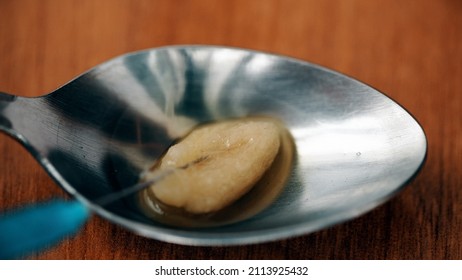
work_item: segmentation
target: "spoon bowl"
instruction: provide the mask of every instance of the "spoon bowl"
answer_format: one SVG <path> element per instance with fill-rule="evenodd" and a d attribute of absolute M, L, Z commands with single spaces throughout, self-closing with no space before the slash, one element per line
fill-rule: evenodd
<path fill-rule="evenodd" d="M 144 236 L 168 242 L 191 245 L 229 245 L 257 243 L 306 234 L 356 217 L 381 204 L 402 188 L 419 170 L 426 156 L 426 140 L 423 130 L 408 112 L 382 93 L 352 78 L 316 65 L 287 57 L 247 50 L 207 46 L 175 46 L 137 52 L 117 57 L 90 70 L 52 93 L 40 97 L 28 98 L 0 93 L 0 129 L 22 143 L 59 185 L 102 217 Z M 263 115 L 277 118 L 285 124 L 293 137 L 296 149 L 295 162 L 287 183 L 277 200 L 259 214 L 239 223 L 211 228 L 182 228 L 161 224 L 145 216 L 128 200 L 123 199 L 104 206 L 97 204 L 98 199 L 137 183 L 140 173 L 155 162 L 175 140 L 195 125 L 211 121 L 255 115 Z"/>

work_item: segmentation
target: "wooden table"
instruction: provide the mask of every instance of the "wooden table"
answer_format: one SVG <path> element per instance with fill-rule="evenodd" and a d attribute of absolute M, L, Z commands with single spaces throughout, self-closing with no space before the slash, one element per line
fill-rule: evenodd
<path fill-rule="evenodd" d="M 425 129 L 429 143 L 427 161 L 417 178 L 402 192 L 385 204 L 355 220 L 312 234 L 292 239 L 250 246 L 222 247 L 192 247 L 169 244 L 137 236 L 98 217 L 93 217 L 77 236 L 30 258 L 37 259 L 324 259 L 462 259 L 462 115 L 462 2 L 457 0 L 372 0 L 339 1 L 267 0 L 203 0 L 191 1 L 169 0 L 142 1 L 82 0 L 45 1 L 33 0 L 0 0 L 0 90 L 23 96 L 37 96 L 51 91 L 88 69 L 115 56 L 136 50 L 175 44 L 208 44 L 234 46 L 272 52 L 311 61 L 350 75 L 386 93 L 409 110 Z M 38 164 L 20 145 L 4 135 L 0 135 L 0 210 L 28 203 L 67 195 L 53 182 Z"/>

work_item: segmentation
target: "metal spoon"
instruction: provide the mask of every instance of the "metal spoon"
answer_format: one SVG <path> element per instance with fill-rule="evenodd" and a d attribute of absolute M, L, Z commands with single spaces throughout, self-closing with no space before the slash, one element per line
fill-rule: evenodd
<path fill-rule="evenodd" d="M 402 188 L 420 169 L 426 154 L 426 139 L 422 129 L 410 114 L 392 100 L 371 87 L 338 73 L 300 60 L 247 50 L 205 46 L 179 46 L 147 50 L 129 54 L 113 59 L 94 68 L 50 94 L 35 99 L 0 94 L 0 129 L 19 141 L 40 163 L 59 185 L 102 217 L 145 236 L 168 242 L 193 245 L 224 245 L 256 243 L 306 234 L 360 215 L 382 203 Z M 164 225 L 147 218 L 124 200 L 118 200 L 103 207 L 94 202 L 129 186 L 136 185 L 140 172 L 153 163 L 178 136 L 195 124 L 203 122 L 247 115 L 269 115 L 282 119 L 294 137 L 296 148 L 296 162 L 285 190 L 273 204 L 261 213 L 243 222 L 221 227 L 198 229 L 178 228 Z"/>

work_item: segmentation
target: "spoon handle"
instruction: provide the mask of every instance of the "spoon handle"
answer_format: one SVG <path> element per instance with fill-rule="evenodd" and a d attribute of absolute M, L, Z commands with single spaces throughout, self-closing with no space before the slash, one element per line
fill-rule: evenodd
<path fill-rule="evenodd" d="M 5 94 L 7 93 L 0 92 L 0 130 L 5 130 L 3 131 L 11 130 L 11 123 L 6 116 L 3 116 L 3 110 L 9 105 L 16 100 L 17 97 L 13 95 Z"/>
<path fill-rule="evenodd" d="M 39 97 L 25 97 L 17 96 L 0 92 L 0 130 L 11 136 L 25 146 L 28 150 L 34 154 L 45 151 L 56 136 L 59 127 L 59 115 L 54 112 L 48 104 L 47 99 L 47 95 Z"/>
<path fill-rule="evenodd" d="M 17 97 L 13 95 L 8 94 L 3 92 L 0 92 L 0 102 L 5 102 L 14 101 Z"/>

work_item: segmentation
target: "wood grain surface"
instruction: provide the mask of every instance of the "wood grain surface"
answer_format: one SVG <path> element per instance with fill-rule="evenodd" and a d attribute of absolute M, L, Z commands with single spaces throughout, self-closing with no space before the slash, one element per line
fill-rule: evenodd
<path fill-rule="evenodd" d="M 137 50 L 175 44 L 213 44 L 255 49 L 286 55 L 317 63 L 352 76 L 384 92 L 410 111 L 422 125 L 428 138 L 428 158 L 420 174 L 402 192 L 386 203 L 361 217 L 316 233 L 281 241 L 248 246 L 218 247 L 194 247 L 174 245 L 141 237 L 94 216 L 77 235 L 46 251 L 29 257 L 33 259 L 462 259 L 462 87 L 462 0 L 325 0 L 199 0 L 195 1 L 167 0 L 140 1 L 124 0 L 47 0 L 0 0 L 0 91 L 26 96 L 38 96 L 54 90 L 84 71 L 115 56 Z M 0 211 L 28 203 L 67 196 L 47 175 L 34 159 L 18 143 L 0 133 Z"/>

